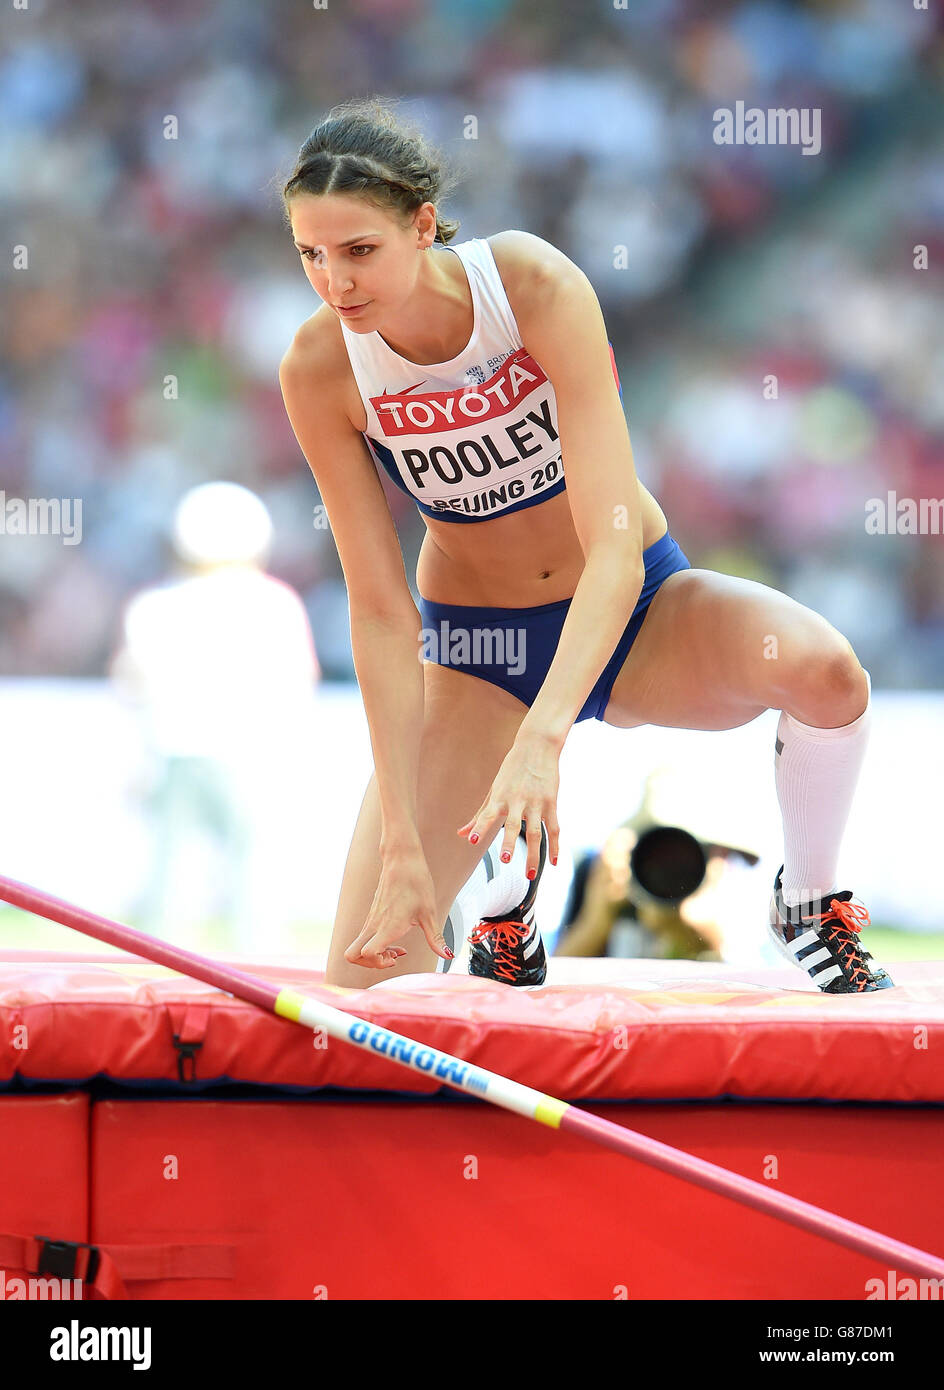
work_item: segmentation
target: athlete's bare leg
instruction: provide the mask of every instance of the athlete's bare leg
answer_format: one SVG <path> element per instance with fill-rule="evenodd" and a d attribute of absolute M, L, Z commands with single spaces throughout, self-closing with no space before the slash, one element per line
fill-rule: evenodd
<path fill-rule="evenodd" d="M 866 677 L 849 642 L 826 619 L 781 592 L 755 581 L 694 568 L 671 573 L 655 594 L 639 632 L 611 690 L 604 721 L 626 729 L 646 724 L 701 730 L 733 729 L 752 721 L 769 708 L 783 709 L 802 722 L 819 728 L 844 726 L 860 716 L 869 698 Z"/>
<path fill-rule="evenodd" d="M 439 923 L 444 924 L 453 902 L 488 846 L 470 844 L 455 833 L 480 807 L 528 709 L 526 705 L 502 689 L 467 673 L 432 663 L 424 663 L 425 705 L 417 791 L 418 828 L 434 885 Z M 362 803 L 345 867 L 326 971 L 326 983 L 355 988 L 368 987 L 387 977 L 435 970 L 438 960 L 419 928 L 413 928 L 397 943 L 408 951 L 392 968 L 380 970 L 352 965 L 344 959 L 343 952 L 364 926 L 379 880 L 381 819 L 376 774 L 372 774 Z"/>

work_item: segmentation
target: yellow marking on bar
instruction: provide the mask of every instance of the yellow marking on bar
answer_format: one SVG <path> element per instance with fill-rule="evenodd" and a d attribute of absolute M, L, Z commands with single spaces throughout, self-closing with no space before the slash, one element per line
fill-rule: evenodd
<path fill-rule="evenodd" d="M 559 1128 L 561 1120 L 565 1112 L 570 1108 L 569 1104 L 560 1101 L 550 1096 L 544 1096 L 542 1100 L 536 1107 L 534 1118 L 539 1122 L 554 1128 Z"/>
<path fill-rule="evenodd" d="M 305 1003 L 305 997 L 295 991 L 288 989 L 283 989 L 278 993 L 274 1006 L 274 1013 L 297 1022 L 299 1021 L 301 1011 Z"/>

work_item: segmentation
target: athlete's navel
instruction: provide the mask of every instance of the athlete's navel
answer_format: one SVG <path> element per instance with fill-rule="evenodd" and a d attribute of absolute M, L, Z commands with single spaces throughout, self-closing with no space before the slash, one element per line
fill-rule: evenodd
<path fill-rule="evenodd" d="M 546 579 L 550 577 L 550 571 L 544 570 L 540 576 L 542 579 Z"/>

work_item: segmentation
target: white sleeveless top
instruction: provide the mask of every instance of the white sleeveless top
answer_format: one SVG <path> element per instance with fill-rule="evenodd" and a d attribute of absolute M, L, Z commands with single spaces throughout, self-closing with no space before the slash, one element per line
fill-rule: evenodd
<path fill-rule="evenodd" d="M 490 247 L 485 239 L 472 239 L 456 246 L 432 249 L 429 254 L 458 254 L 465 268 L 473 299 L 474 323 L 470 340 L 460 355 L 442 363 L 416 364 L 394 352 L 377 331 L 358 335 L 339 321 L 351 365 L 367 418 L 366 440 L 372 454 L 397 486 L 413 498 L 422 514 L 446 521 L 471 522 L 486 520 L 543 502 L 565 490 L 554 389 L 539 365 L 525 349 Z"/>

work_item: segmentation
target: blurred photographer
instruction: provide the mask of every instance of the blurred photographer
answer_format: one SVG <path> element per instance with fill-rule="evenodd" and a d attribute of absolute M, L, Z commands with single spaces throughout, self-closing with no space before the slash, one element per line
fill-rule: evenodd
<path fill-rule="evenodd" d="M 555 952 L 558 956 L 604 956 L 628 958 L 723 960 L 726 920 L 732 899 L 725 889 L 740 865 L 754 866 L 760 857 L 751 850 L 704 837 L 705 828 L 681 813 L 669 823 L 656 795 L 658 773 L 648 780 L 641 808 L 608 836 L 599 853 L 588 853 L 578 861 Z"/>

